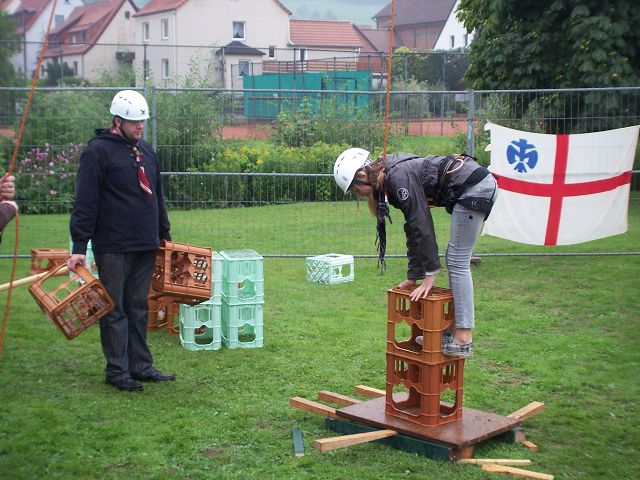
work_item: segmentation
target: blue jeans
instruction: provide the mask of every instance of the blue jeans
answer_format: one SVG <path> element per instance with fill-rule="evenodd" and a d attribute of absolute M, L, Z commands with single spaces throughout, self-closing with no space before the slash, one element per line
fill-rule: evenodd
<path fill-rule="evenodd" d="M 147 345 L 147 318 L 148 314 L 147 297 L 155 262 L 155 250 L 138 252 L 116 253 L 94 253 L 100 279 L 115 303 L 115 308 L 100 319 L 100 338 L 106 361 L 105 375 L 107 380 L 114 381 L 127 378 L 134 374 L 141 376 L 148 376 L 154 372 L 152 355 Z"/>
<path fill-rule="evenodd" d="M 449 284 L 453 294 L 455 311 L 455 327 L 469 329 L 474 327 L 474 296 L 470 262 L 475 244 L 480 234 L 485 217 L 484 213 L 470 209 L 458 203 L 453 207 L 450 234 L 450 238 L 448 243 L 445 257 L 448 270 Z M 460 198 L 471 197 L 481 197 L 495 200 L 498 192 L 496 181 L 492 175 L 488 175 L 482 181 L 466 190 Z"/>

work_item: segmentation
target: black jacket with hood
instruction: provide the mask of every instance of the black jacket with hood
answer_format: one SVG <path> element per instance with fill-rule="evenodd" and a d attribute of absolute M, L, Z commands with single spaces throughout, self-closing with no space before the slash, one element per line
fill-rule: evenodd
<path fill-rule="evenodd" d="M 432 275 L 438 273 L 441 267 L 432 215 L 428 206 L 430 198 L 436 206 L 445 206 L 450 213 L 455 203 L 467 187 L 479 181 L 489 174 L 488 170 L 475 162 L 471 157 L 466 157 L 463 167 L 451 174 L 442 177 L 443 171 L 452 157 L 430 156 L 423 158 L 414 154 L 398 153 L 387 158 L 385 169 L 385 187 L 389 203 L 403 212 L 405 219 L 404 231 L 405 229 L 408 260 L 407 279 L 422 280 L 427 274 Z"/>
<path fill-rule="evenodd" d="M 81 156 L 76 183 L 76 196 L 70 222 L 70 230 L 73 243 L 73 253 L 85 254 L 88 241 L 92 240 L 92 251 L 98 253 L 122 253 L 157 249 L 161 239 L 170 240 L 170 225 L 163 198 L 158 157 L 150 145 L 144 139 L 134 144 L 107 129 L 96 130 L 96 135 L 87 145 Z M 145 171 L 153 193 L 150 197 L 142 191 L 139 184 L 136 160 L 133 150 L 134 145 L 140 150 Z"/>

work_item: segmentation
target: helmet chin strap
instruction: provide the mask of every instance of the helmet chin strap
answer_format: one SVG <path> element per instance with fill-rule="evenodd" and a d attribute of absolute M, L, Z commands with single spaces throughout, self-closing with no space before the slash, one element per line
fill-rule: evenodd
<path fill-rule="evenodd" d="M 115 132 L 113 132 L 119 135 L 129 142 L 135 144 L 139 141 L 138 140 L 130 138 L 121 127 L 122 124 L 125 120 L 120 117 L 117 118 L 120 118 L 120 124 L 116 123 Z M 113 131 L 115 129 L 112 129 L 112 133 Z"/>

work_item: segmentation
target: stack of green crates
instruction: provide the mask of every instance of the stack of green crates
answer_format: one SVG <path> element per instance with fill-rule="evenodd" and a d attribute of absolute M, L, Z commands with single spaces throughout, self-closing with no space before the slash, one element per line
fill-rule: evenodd
<path fill-rule="evenodd" d="M 221 348 L 222 286 L 222 272 L 223 258 L 220 253 L 212 250 L 212 295 L 210 299 L 197 305 L 191 305 L 181 304 L 179 317 L 180 339 L 181 345 L 185 348 L 191 350 L 216 350 Z"/>
<path fill-rule="evenodd" d="M 222 342 L 229 348 L 255 348 L 263 346 L 263 318 L 264 288 L 263 257 L 253 250 L 225 250 L 220 253 L 223 259 L 222 266 Z"/>

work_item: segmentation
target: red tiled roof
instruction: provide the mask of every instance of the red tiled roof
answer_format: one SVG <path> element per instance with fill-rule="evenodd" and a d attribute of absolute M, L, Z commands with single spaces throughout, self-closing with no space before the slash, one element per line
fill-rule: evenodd
<path fill-rule="evenodd" d="M 140 16 L 163 12 L 166 11 L 176 10 L 189 0 L 151 0 L 134 15 Z"/>
<path fill-rule="evenodd" d="M 129 0 L 103 0 L 98 2 L 75 8 L 67 19 L 61 24 L 56 27 L 53 31 L 45 57 L 53 57 L 61 55 L 83 54 L 90 50 L 100 37 L 118 11 L 125 2 L 129 2 L 135 11 L 135 5 Z M 68 36 L 75 33 L 84 33 L 85 37 L 83 43 L 74 44 L 64 43 L 61 51 L 60 46 L 56 47 L 56 41 L 69 42 Z"/>
<path fill-rule="evenodd" d="M 446 21 L 457 0 L 395 0 L 395 6 L 394 25 L 398 26 L 437 22 L 442 22 Z M 387 18 L 391 16 L 391 2 L 376 14 L 375 13 L 374 18 Z"/>
<path fill-rule="evenodd" d="M 373 48 L 371 51 L 383 52 L 388 53 L 389 49 L 389 29 L 384 28 L 378 29 L 367 27 L 355 27 L 358 31 L 367 41 Z M 399 44 L 398 40 L 394 34 L 393 43 L 394 47 Z"/>
<path fill-rule="evenodd" d="M 22 0 L 21 5 L 17 7 L 16 11 L 12 14 L 15 16 L 19 16 L 24 15 L 20 12 L 25 12 L 25 25 L 17 28 L 16 30 L 19 34 L 30 28 L 36 20 L 43 12 L 44 9 L 52 0 Z"/>
<path fill-rule="evenodd" d="M 305 20 L 290 19 L 290 38 L 294 45 L 298 46 L 317 47 L 362 47 L 362 41 L 353 24 L 347 21 Z"/>

